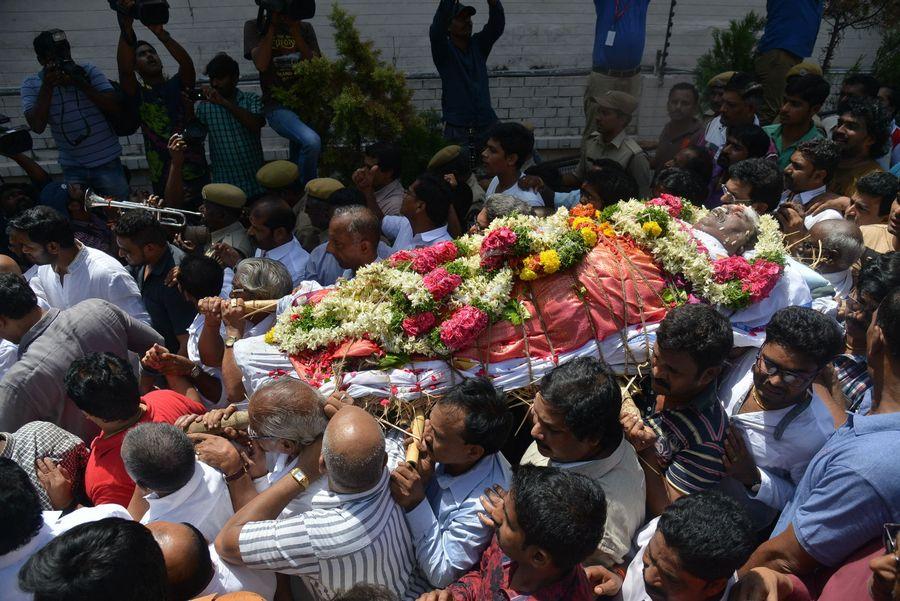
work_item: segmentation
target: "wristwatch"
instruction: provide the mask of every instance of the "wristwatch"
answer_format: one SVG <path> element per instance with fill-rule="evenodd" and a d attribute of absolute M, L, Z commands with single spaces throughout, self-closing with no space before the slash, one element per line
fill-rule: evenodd
<path fill-rule="evenodd" d="M 234 336 L 230 336 L 225 339 L 224 344 L 226 348 L 232 348 L 239 339 L 239 338 Z"/>
<path fill-rule="evenodd" d="M 291 476 L 300 487 L 301 491 L 305 491 L 309 486 L 309 479 L 302 470 L 298 467 L 299 468 L 293 468 L 290 472 Z"/>
<path fill-rule="evenodd" d="M 195 379 L 199 377 L 201 373 L 201 368 L 199 364 L 195 363 L 193 366 L 189 375 L 192 379 Z"/>

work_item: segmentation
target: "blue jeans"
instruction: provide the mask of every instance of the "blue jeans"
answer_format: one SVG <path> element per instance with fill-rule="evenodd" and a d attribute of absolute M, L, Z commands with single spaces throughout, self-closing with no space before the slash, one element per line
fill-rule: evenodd
<path fill-rule="evenodd" d="M 282 106 L 277 106 L 266 112 L 266 120 L 275 132 L 289 141 L 290 145 L 290 159 L 298 165 L 302 185 L 317 177 L 317 165 L 321 150 L 321 138 L 317 133 L 303 122 L 296 113 Z"/>
<path fill-rule="evenodd" d="M 117 158 L 112 161 L 95 167 L 71 166 L 62 166 L 64 180 L 65 184 L 80 184 L 86 188 L 90 188 L 102 196 L 112 197 L 119 200 L 128 200 L 130 190 L 121 161 Z"/>

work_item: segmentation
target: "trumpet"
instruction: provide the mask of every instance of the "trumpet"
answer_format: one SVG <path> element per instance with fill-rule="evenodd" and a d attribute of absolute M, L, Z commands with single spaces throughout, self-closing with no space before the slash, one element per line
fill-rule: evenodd
<path fill-rule="evenodd" d="M 105 198 L 88 189 L 85 193 L 84 201 L 86 210 L 94 208 L 113 208 L 131 210 L 145 210 L 155 214 L 156 218 L 162 225 L 177 228 L 185 227 L 187 216 L 202 218 L 201 213 L 191 211 L 153 206 L 148 204 L 125 201 L 121 201 Z"/>

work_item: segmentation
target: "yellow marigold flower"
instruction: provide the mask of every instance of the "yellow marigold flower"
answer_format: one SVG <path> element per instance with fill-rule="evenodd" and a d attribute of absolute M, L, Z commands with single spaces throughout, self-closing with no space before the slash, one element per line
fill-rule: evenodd
<path fill-rule="evenodd" d="M 592 226 L 594 221 L 589 218 L 585 217 L 578 217 L 573 220 L 572 225 L 572 229 L 576 230 L 580 230 L 586 227 Z"/>
<path fill-rule="evenodd" d="M 529 268 L 523 268 L 519 274 L 519 278 L 524 281 L 530 281 L 537 280 L 538 276 L 536 272 Z"/>
<path fill-rule="evenodd" d="M 265 333 L 264 339 L 265 343 L 270 345 L 274 345 L 275 343 L 274 335 L 275 335 L 274 331 L 274 327 L 269 330 Z"/>
<path fill-rule="evenodd" d="M 560 261 L 559 256 L 556 250 L 550 249 L 551 250 L 542 251 L 539 256 L 543 269 L 546 274 L 551 274 L 557 272 L 560 266 Z"/>
<path fill-rule="evenodd" d="M 642 230 L 647 234 L 652 237 L 659 237 L 662 233 L 662 229 L 658 223 L 654 221 L 647 221 L 642 226 Z"/>
<path fill-rule="evenodd" d="M 600 226 L 600 230 L 603 235 L 607 237 L 615 237 L 616 234 L 613 228 L 609 222 L 603 222 Z"/>
<path fill-rule="evenodd" d="M 597 210 L 596 212 L 595 210 L 595 217 L 596 219 L 600 219 L 602 214 L 601 211 Z"/>
<path fill-rule="evenodd" d="M 593 248 L 597 244 L 598 240 L 597 233 L 593 229 L 589 228 L 582 228 L 580 231 L 581 236 L 585 244 L 589 247 Z"/>

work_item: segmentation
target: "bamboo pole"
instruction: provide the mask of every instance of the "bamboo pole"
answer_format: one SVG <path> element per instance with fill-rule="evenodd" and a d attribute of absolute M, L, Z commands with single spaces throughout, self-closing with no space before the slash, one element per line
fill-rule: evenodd
<path fill-rule="evenodd" d="M 424 433 L 425 421 L 425 415 L 423 409 L 418 407 L 415 410 L 415 415 L 411 424 L 411 432 L 414 439 L 407 449 L 406 458 L 407 463 L 415 467 L 419 460 L 419 453 L 418 442 L 422 437 Z"/>
<path fill-rule="evenodd" d="M 230 416 L 222 420 L 218 428 L 208 429 L 203 422 L 195 422 L 189 425 L 188 429 L 188 433 L 214 434 L 219 434 L 226 428 L 233 428 L 236 430 L 246 430 L 249 425 L 249 416 L 247 411 L 236 411 Z"/>

